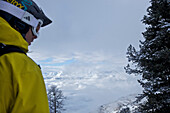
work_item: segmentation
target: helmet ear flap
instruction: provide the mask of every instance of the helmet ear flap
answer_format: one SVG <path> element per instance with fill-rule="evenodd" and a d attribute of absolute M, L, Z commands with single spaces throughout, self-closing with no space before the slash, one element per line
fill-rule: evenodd
<path fill-rule="evenodd" d="M 9 21 L 9 23 L 12 27 L 18 31 L 20 31 L 18 32 L 22 34 L 21 35 L 25 38 L 26 33 L 29 31 L 30 26 L 27 24 L 23 22 L 15 17 L 11 17 L 13 18 Z"/>

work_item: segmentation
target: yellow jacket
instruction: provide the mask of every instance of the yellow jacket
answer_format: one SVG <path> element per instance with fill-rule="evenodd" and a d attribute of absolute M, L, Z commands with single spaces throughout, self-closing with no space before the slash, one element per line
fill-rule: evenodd
<path fill-rule="evenodd" d="M 49 113 L 49 109 L 47 96 L 44 82 L 40 68 L 37 65 L 34 61 L 24 54 L 22 53 L 15 52 L 6 54 L 0 56 L 0 113 Z M 14 45 L 20 47 L 23 51 L 27 52 L 28 50 L 28 44 L 23 38 L 20 33 L 11 27 L 4 19 L 0 17 L 0 43 L 3 43 L 7 45 Z"/>

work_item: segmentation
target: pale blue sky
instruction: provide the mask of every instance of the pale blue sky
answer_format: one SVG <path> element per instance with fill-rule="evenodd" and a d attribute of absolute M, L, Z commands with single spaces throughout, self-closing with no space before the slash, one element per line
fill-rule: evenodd
<path fill-rule="evenodd" d="M 53 54 L 57 55 L 66 53 L 70 54 L 76 52 L 91 52 L 95 51 L 106 52 L 115 54 L 119 55 L 125 54 L 127 48 L 129 44 L 133 44 L 134 46 L 138 46 L 139 40 L 143 38 L 141 34 L 144 30 L 144 26 L 141 22 L 141 20 L 146 13 L 146 9 L 149 5 L 148 0 L 35 0 L 44 11 L 53 21 L 51 25 L 41 30 L 39 39 L 35 41 L 32 45 L 31 50 L 36 52 Z"/>

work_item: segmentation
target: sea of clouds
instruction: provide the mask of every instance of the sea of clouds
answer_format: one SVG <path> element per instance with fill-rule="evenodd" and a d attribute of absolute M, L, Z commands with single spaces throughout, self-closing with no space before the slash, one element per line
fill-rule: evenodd
<path fill-rule="evenodd" d="M 124 68 L 127 64 L 126 58 L 120 57 L 120 58 L 113 55 L 106 54 L 102 53 L 96 53 L 75 53 L 70 55 L 50 56 L 40 57 L 38 53 L 35 54 L 30 52 L 30 56 L 34 58 L 37 63 L 41 64 L 43 75 L 47 88 L 52 85 L 56 85 L 60 89 L 64 92 L 63 93 L 67 98 L 64 103 L 65 103 L 65 109 L 64 113 L 89 113 L 97 109 L 102 105 L 112 102 L 122 97 L 125 97 L 132 94 L 136 94 L 141 92 L 141 88 L 137 81 L 138 77 L 126 74 Z"/>

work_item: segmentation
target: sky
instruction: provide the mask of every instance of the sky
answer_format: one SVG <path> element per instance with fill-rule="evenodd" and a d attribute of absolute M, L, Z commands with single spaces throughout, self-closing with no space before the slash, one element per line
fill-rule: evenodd
<path fill-rule="evenodd" d="M 46 85 L 54 84 L 63 90 L 63 92 L 68 98 L 66 106 L 70 113 L 87 113 L 87 108 L 89 111 L 99 106 L 127 95 L 141 92 L 141 88 L 137 82 L 136 78 L 133 76 L 126 75 L 124 68 L 127 64 L 126 52 L 129 45 L 131 44 L 138 49 L 139 44 L 139 40 L 143 40 L 142 34 L 145 30 L 145 25 L 141 21 L 144 15 L 147 14 L 146 10 L 149 5 L 149 0 L 34 0 L 43 10 L 45 13 L 53 22 L 52 24 L 41 29 L 39 37 L 32 44 L 29 48 L 30 49 L 29 56 L 35 60 L 41 66 Z M 102 98 L 107 94 L 107 98 Z M 79 103 L 78 105 L 74 103 Z"/>
<path fill-rule="evenodd" d="M 39 38 L 34 42 L 30 48 L 30 50 L 33 54 L 37 54 L 37 53 L 41 56 L 72 56 L 75 54 L 79 53 L 84 55 L 89 54 L 100 53 L 106 55 L 113 55 L 117 57 L 126 58 L 126 53 L 127 47 L 131 44 L 137 48 L 139 44 L 139 40 L 142 40 L 143 38 L 141 33 L 145 30 L 145 26 L 143 25 L 141 21 L 144 15 L 149 4 L 148 0 L 47 0 L 35 0 L 36 3 L 43 9 L 45 13 L 53 22 L 52 24 L 48 26 L 41 29 Z"/>

